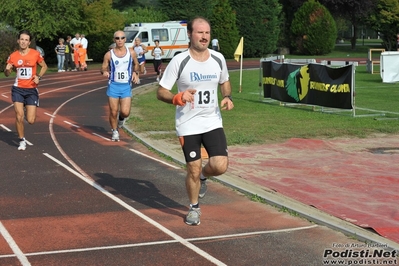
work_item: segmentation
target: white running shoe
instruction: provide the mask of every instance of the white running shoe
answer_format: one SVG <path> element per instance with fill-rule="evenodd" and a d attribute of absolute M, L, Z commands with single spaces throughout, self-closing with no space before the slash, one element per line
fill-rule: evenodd
<path fill-rule="evenodd" d="M 187 214 L 185 219 L 185 223 L 189 225 L 200 225 L 200 219 L 201 213 L 200 208 L 196 208 L 190 207 L 188 214 Z"/>
<path fill-rule="evenodd" d="M 119 133 L 117 129 L 113 130 L 112 131 L 112 136 L 111 140 L 114 141 L 120 141 L 120 138 Z"/>
<path fill-rule="evenodd" d="M 122 119 L 124 120 L 119 120 L 118 118 L 118 128 L 122 128 L 125 122 L 126 118 Z"/>
<path fill-rule="evenodd" d="M 146 75 L 147 73 L 147 71 L 145 67 L 144 70 L 143 75 Z"/>
<path fill-rule="evenodd" d="M 19 143 L 19 145 L 18 150 L 22 150 L 22 151 L 26 150 L 26 143 L 25 138 L 23 141 L 22 139 Z"/>

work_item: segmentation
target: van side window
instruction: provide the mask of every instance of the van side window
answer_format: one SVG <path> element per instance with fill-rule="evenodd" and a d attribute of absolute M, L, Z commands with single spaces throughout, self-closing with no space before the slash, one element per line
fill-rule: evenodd
<path fill-rule="evenodd" d="M 152 36 L 152 41 L 156 40 L 163 41 L 169 41 L 168 30 L 166 29 L 153 29 L 151 30 Z"/>
<path fill-rule="evenodd" d="M 141 42 L 142 42 L 144 43 L 149 41 L 148 32 L 141 32 L 139 36 L 141 40 Z"/>

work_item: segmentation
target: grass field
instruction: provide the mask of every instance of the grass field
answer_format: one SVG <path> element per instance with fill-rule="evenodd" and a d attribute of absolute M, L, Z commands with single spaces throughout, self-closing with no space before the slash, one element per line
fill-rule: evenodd
<path fill-rule="evenodd" d="M 366 66 L 357 66 L 355 77 L 355 100 L 356 108 L 370 109 L 371 111 L 356 109 L 356 115 L 369 115 L 352 117 L 350 113 L 329 114 L 320 111 L 321 108 L 313 108 L 306 105 L 299 108 L 281 106 L 279 102 L 265 103 L 260 93 L 259 80 L 259 70 L 243 70 L 242 92 L 238 94 L 239 84 L 239 71 L 230 72 L 233 89 L 233 95 L 235 107 L 232 111 L 222 111 L 224 125 L 229 145 L 242 145 L 266 143 L 281 142 L 290 138 L 363 138 L 375 135 L 399 133 L 399 85 L 383 83 L 379 74 L 371 74 L 366 71 Z M 174 127 L 174 115 L 175 107 L 156 100 L 155 90 L 135 97 L 132 104 L 133 111 L 129 122 L 136 131 L 149 131 L 172 132 L 163 134 L 157 134 L 153 136 L 160 139 L 168 139 L 175 138 Z M 176 93 L 176 87 L 172 90 Z"/>

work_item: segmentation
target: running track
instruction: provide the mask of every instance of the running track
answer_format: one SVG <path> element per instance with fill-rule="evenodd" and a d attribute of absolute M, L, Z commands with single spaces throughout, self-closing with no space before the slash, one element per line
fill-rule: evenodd
<path fill-rule="evenodd" d="M 11 79 L 0 79 L 0 176 L 0 265 L 234 265 L 322 265 L 324 249 L 332 248 L 334 243 L 361 243 L 325 227 L 314 224 L 261 203 L 250 201 L 247 197 L 216 182 L 209 182 L 207 196 L 201 200 L 202 217 L 200 226 L 193 227 L 183 224 L 187 209 L 187 200 L 184 186 L 185 170 L 161 158 L 123 132 L 119 143 L 111 142 L 109 125 L 107 119 L 107 99 L 105 95 L 106 82 L 96 69 L 85 72 L 71 72 L 48 74 L 41 80 L 40 89 L 41 105 L 38 109 L 36 123 L 32 126 L 26 124 L 25 131 L 29 144 L 26 151 L 17 151 L 17 137 L 14 124 L 14 112 L 10 97 Z M 143 84 L 154 81 L 154 72 L 141 80 Z M 258 67 L 260 62 L 255 62 L 253 67 Z"/>

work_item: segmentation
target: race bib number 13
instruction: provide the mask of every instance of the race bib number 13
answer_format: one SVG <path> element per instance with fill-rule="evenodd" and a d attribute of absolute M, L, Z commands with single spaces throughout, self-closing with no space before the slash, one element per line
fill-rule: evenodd
<path fill-rule="evenodd" d="M 192 108 L 214 108 L 216 105 L 216 95 L 215 90 L 203 90 L 201 91 L 197 91 L 197 92 L 194 96 L 194 101 L 192 105 Z"/>

